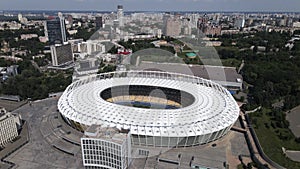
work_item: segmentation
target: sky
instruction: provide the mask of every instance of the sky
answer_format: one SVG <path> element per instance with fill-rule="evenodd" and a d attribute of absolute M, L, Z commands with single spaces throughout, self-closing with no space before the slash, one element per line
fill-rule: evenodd
<path fill-rule="evenodd" d="M 244 11 L 263 12 L 261 11 L 270 12 L 300 12 L 300 0 L 0 0 L 0 10 L 71 10 L 82 11 L 86 10 L 105 11 L 115 11 L 118 4 L 124 5 L 124 11 L 219 11 L 223 12 L 230 11 Z"/>

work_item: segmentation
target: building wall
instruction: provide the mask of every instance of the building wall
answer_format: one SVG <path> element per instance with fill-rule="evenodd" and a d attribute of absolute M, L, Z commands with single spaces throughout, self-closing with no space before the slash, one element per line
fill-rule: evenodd
<path fill-rule="evenodd" d="M 96 29 L 98 30 L 103 27 L 103 20 L 102 16 L 97 17 L 95 19 Z"/>
<path fill-rule="evenodd" d="M 124 26 L 124 21 L 123 6 L 122 5 L 118 5 L 117 9 L 118 7 L 117 13 L 117 17 L 119 24 L 119 26 L 122 26 L 120 27 Z"/>
<path fill-rule="evenodd" d="M 49 40 L 50 45 L 59 44 L 64 44 L 62 43 L 66 42 L 66 30 L 64 20 L 64 18 L 56 18 L 58 19 L 49 20 L 46 22 L 47 28 L 47 32 Z"/>
<path fill-rule="evenodd" d="M 130 151 L 129 142 L 125 141 L 121 144 L 116 143 L 102 139 L 92 138 L 81 138 L 81 144 L 83 161 L 83 165 L 88 168 L 95 167 L 111 168 L 120 169 L 124 169 L 128 168 L 130 156 Z"/>
<path fill-rule="evenodd" d="M 197 26 L 199 31 L 205 35 L 221 35 L 221 26 L 216 24 L 210 23 L 209 20 L 208 16 L 204 15 L 204 16 L 198 19 Z"/>
<path fill-rule="evenodd" d="M 164 147 L 173 148 L 195 146 L 208 143 L 216 140 L 222 137 L 227 134 L 231 127 L 228 127 L 224 129 L 213 133 L 209 133 L 204 135 L 193 136 L 185 137 L 171 137 L 173 136 L 167 137 L 155 136 L 135 135 L 131 135 L 131 139 L 132 145 L 146 146 L 153 147 Z"/>
<path fill-rule="evenodd" d="M 73 62 L 73 56 L 72 49 L 70 44 L 66 45 L 58 46 L 52 46 L 50 47 L 51 51 L 52 63 L 53 66 L 57 66 L 62 65 L 66 63 Z"/>
<path fill-rule="evenodd" d="M 168 148 L 176 147 L 176 148 L 180 147 L 184 147 L 195 146 L 205 144 L 219 139 L 228 133 L 228 132 L 232 126 L 223 129 L 212 133 L 210 133 L 203 135 L 192 136 L 184 137 L 174 137 L 172 136 L 168 137 L 162 136 L 157 136 L 137 135 L 130 135 L 131 143 L 133 145 L 145 146 L 154 147 L 170 147 Z M 78 123 L 71 123 L 72 127 L 80 131 L 83 131 L 83 128 L 88 128 L 84 125 L 82 125 Z"/>
<path fill-rule="evenodd" d="M 166 33 L 165 31 L 166 36 L 179 36 L 181 32 L 181 22 L 179 18 L 168 18 L 166 21 Z"/>
<path fill-rule="evenodd" d="M 18 136 L 17 126 L 15 121 L 15 117 L 12 115 L 10 114 L 5 118 L 0 121 L 0 146 L 6 146 L 4 145 L 11 141 Z"/>

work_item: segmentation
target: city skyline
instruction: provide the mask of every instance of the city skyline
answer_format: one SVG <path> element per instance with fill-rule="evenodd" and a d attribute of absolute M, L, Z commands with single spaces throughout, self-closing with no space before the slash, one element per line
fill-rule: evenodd
<path fill-rule="evenodd" d="M 282 0 L 254 0 L 250 1 L 240 0 L 152 0 L 154 1 L 146 0 L 119 0 L 115 1 L 103 0 L 55 0 L 51 1 L 39 0 L 28 0 L 25 4 L 24 1 L 18 0 L 12 1 L 4 0 L 0 2 L 0 10 L 68 10 L 83 11 L 87 10 L 106 11 L 116 11 L 116 6 L 120 4 L 124 6 L 124 11 L 216 11 L 225 12 L 229 11 L 258 12 L 300 12 L 300 0 L 291 0 L 287 3 L 286 1 Z"/>

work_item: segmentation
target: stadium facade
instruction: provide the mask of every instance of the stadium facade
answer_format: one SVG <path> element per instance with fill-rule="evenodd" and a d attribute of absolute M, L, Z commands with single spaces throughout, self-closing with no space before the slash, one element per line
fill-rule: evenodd
<path fill-rule="evenodd" d="M 182 147 L 203 144 L 216 140 L 227 134 L 239 116 L 239 107 L 229 91 L 220 85 L 211 81 L 194 76 L 173 73 L 154 71 L 123 71 L 121 72 L 113 72 L 101 74 L 87 78 L 87 79 L 74 82 L 68 87 L 60 98 L 58 104 L 58 108 L 61 114 L 67 123 L 78 130 L 84 131 L 89 127 L 93 125 L 98 125 L 104 127 L 111 127 L 130 131 L 130 141 L 132 145 L 163 147 Z"/>

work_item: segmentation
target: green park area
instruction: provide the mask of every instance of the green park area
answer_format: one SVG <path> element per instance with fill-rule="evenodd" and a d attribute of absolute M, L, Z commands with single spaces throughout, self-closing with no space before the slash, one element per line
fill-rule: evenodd
<path fill-rule="evenodd" d="M 245 92 L 248 94 L 247 103 L 242 108 L 245 110 L 251 110 L 259 106 L 263 106 L 261 110 L 249 115 L 261 145 L 266 155 L 275 162 L 284 167 L 294 169 L 300 168 L 300 163 L 291 160 L 282 152 L 282 146 L 288 150 L 300 150 L 300 138 L 295 137 L 290 128 L 290 123 L 286 120 L 286 116 L 285 112 L 287 112 L 300 104 L 300 41 L 294 41 L 294 47 L 290 49 L 284 46 L 294 36 L 300 33 L 296 31 L 294 34 L 290 32 L 281 33 L 277 32 L 258 32 L 251 35 L 223 35 L 218 39 L 222 42 L 222 46 L 216 48 L 223 63 L 223 65 L 237 67 L 244 60 L 245 65 L 241 71 L 242 76 L 247 84 Z M 280 106 L 273 106 L 280 102 L 284 103 Z M 264 46 L 265 48 L 260 47 L 260 51 L 258 46 Z"/>
<path fill-rule="evenodd" d="M 276 110 L 264 109 L 250 115 L 257 137 L 258 136 L 260 143 L 263 148 L 264 153 L 271 159 L 282 166 L 295 169 L 300 168 L 300 162 L 295 162 L 288 158 L 283 152 L 282 147 L 288 150 L 300 150 L 300 139 L 295 137 L 289 128 L 288 129 L 289 122 L 285 120 L 285 115 L 283 112 Z"/>

